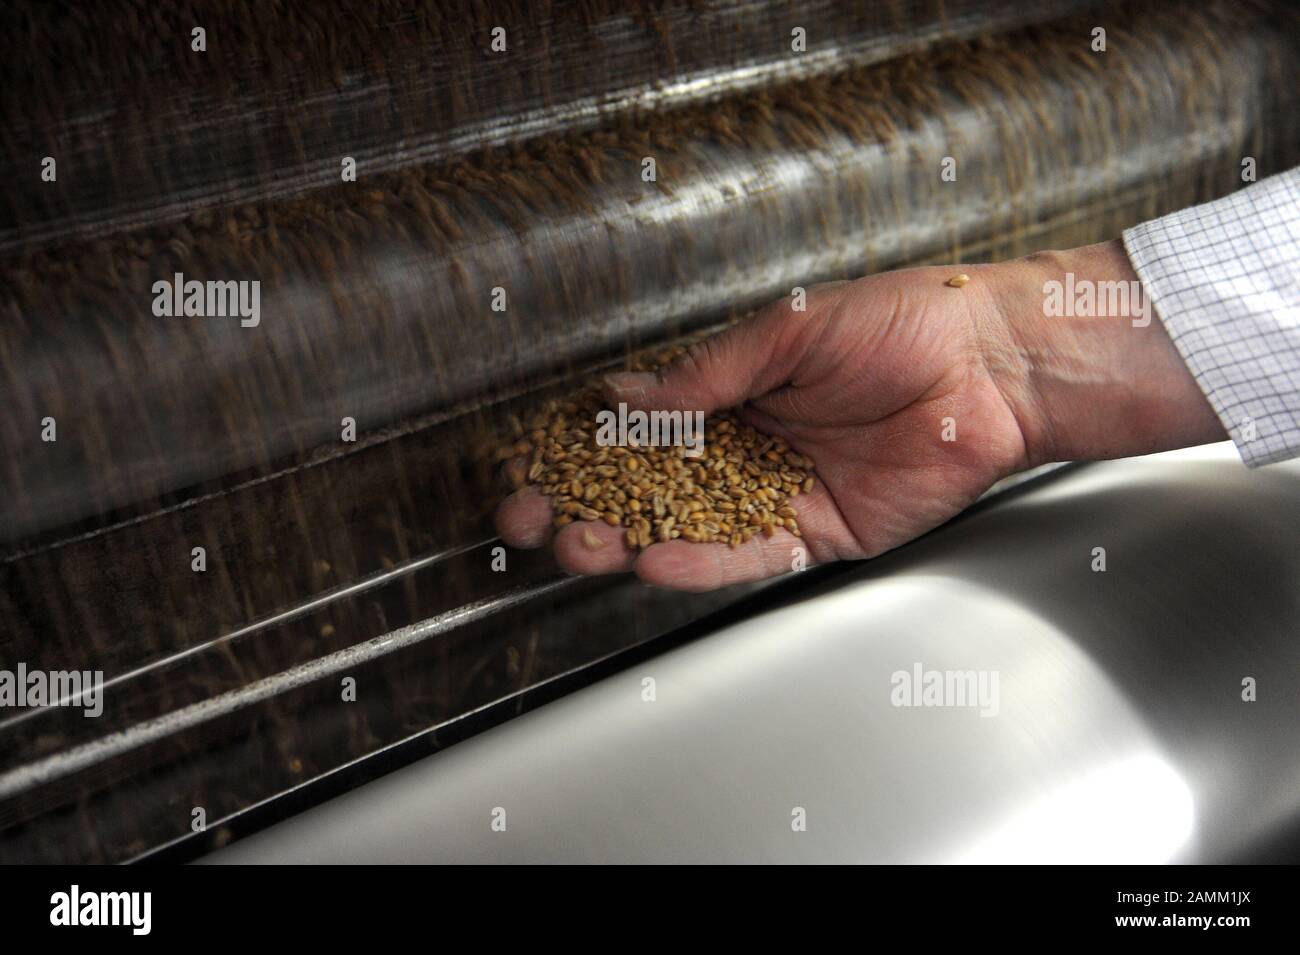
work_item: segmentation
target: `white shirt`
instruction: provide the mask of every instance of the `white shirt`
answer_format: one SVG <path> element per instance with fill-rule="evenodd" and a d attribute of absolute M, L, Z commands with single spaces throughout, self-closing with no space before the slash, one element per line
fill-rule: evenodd
<path fill-rule="evenodd" d="M 1221 199 L 1138 225 L 1124 232 L 1123 241 L 1148 299 L 1237 447 L 1245 464 L 1253 467 L 1300 456 L 1300 172 L 1298 168 L 1264 180 Z"/>

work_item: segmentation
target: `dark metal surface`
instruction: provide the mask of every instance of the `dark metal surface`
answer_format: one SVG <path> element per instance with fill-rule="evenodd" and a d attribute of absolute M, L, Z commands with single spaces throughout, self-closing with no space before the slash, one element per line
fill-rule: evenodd
<path fill-rule="evenodd" d="M 626 580 L 564 579 L 545 558 L 512 554 L 506 572 L 492 573 L 490 548 L 483 545 L 439 563 L 399 569 L 376 587 L 343 596 L 289 619 L 206 643 L 185 654 L 146 658 L 131 671 L 107 670 L 103 715 L 87 719 L 79 707 L 6 712 L 0 736 L 0 861 L 124 861 L 192 835 L 193 812 L 201 808 L 213 832 L 249 809 L 407 740 L 424 754 L 463 736 L 462 722 L 484 707 L 495 707 L 491 722 L 506 719 L 525 705 L 525 695 L 614 653 L 639 644 L 737 599 L 747 588 L 687 599 Z"/>
<path fill-rule="evenodd" d="M 1260 176 L 1292 165 L 1299 147 L 1289 82 L 1300 59 L 1274 8 L 1218 2 L 1194 8 L 1163 2 L 1107 12 L 1109 46 L 1103 60 L 1083 41 L 1096 17 L 1080 17 L 758 91 L 750 96 L 641 118 L 617 128 L 537 140 L 524 147 L 367 177 L 291 201 L 262 201 L 102 242 L 73 242 L 2 262 L 0 345 L 0 440 L 8 453 L 0 475 L 0 535 L 12 542 L 237 472 L 275 470 L 285 459 L 317 449 L 348 450 L 339 437 L 344 416 L 366 435 L 419 415 L 446 415 L 642 343 L 662 340 L 788 294 L 791 287 L 924 260 L 977 258 L 1101 240 L 1144 218 L 1217 196 L 1239 185 L 1241 156 L 1257 157 Z M 233 318 L 159 318 L 151 313 L 154 282 L 173 276 L 261 283 L 261 321 L 249 329 Z M 59 443 L 41 441 L 41 420 L 49 414 L 63 424 Z M 945 156 L 961 160 L 956 182 L 940 178 Z M 646 156 L 657 161 L 655 183 L 640 177 Z M 504 312 L 491 308 L 498 287 L 507 295 Z"/>
<path fill-rule="evenodd" d="M 0 252 L 176 219 L 214 205 L 296 195 L 338 182 L 340 156 L 355 157 L 364 175 L 444 161 L 477 149 L 613 123 L 636 113 L 658 112 L 873 63 L 944 41 L 1023 26 L 1101 5 L 1094 0 L 894 0 L 868 3 L 768 0 L 584 0 L 580 3 L 518 0 L 253 0 L 247 2 L 103 0 L 93 6 L 13 0 L 0 11 L 0 40 L 10 50 L 37 49 L 40 59 L 8 57 L 0 65 L 0 111 L 9 134 L 0 145 L 0 166 L 11 185 L 0 201 Z M 52 186 L 29 177 L 53 144 L 70 174 Z M 800 25 L 809 33 L 807 52 L 793 54 L 790 31 Z M 191 31 L 199 25 L 209 34 L 206 52 L 193 51 Z M 491 46 L 498 28 L 506 49 Z"/>

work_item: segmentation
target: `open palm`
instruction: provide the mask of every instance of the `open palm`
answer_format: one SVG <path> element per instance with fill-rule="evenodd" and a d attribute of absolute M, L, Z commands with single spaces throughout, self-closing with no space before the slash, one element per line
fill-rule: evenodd
<path fill-rule="evenodd" d="M 915 269 L 809 289 L 806 310 L 795 312 L 787 299 L 746 321 L 692 347 L 685 356 L 658 374 L 626 373 L 609 378 L 609 398 L 643 409 L 711 411 L 743 404 L 742 416 L 760 430 L 781 437 L 816 463 L 817 487 L 795 500 L 803 541 L 782 530 L 772 537 L 757 537 L 736 548 L 677 540 L 656 544 L 639 553 L 626 548 L 621 529 L 582 521 L 563 527 L 552 541 L 558 561 L 570 572 L 592 574 L 632 570 L 649 583 L 686 590 L 704 590 L 788 572 L 795 564 L 870 557 L 899 545 L 940 524 L 970 504 L 994 482 L 1026 464 L 1026 450 L 1019 424 L 999 385 L 995 360 L 1005 340 L 1005 325 L 992 287 L 981 283 L 982 267 L 966 267 L 973 281 L 960 290 L 946 285 L 956 268 Z M 503 502 L 496 519 L 503 540 L 515 546 L 541 546 L 550 534 L 550 504 L 531 486 Z"/>

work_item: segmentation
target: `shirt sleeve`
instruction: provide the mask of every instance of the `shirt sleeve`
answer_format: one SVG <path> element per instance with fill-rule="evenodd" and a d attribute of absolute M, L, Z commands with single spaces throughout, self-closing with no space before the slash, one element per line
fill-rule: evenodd
<path fill-rule="evenodd" d="M 1253 467 L 1300 456 L 1300 171 L 1300 167 L 1264 180 L 1221 199 L 1138 225 L 1123 232 L 1124 245 L 1148 299 L 1248 466 Z"/>

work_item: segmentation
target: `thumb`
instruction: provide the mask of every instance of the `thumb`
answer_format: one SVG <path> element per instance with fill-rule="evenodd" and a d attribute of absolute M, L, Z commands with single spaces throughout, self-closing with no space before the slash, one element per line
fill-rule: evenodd
<path fill-rule="evenodd" d="M 607 375 L 604 380 L 606 396 L 614 403 L 623 402 L 630 407 L 645 410 L 672 410 L 701 411 L 706 414 L 759 397 L 789 379 L 799 350 L 791 346 L 798 331 L 796 324 L 803 316 L 792 317 L 788 306 L 779 303 L 759 315 L 692 346 L 679 358 L 656 372 L 623 372 Z"/>

